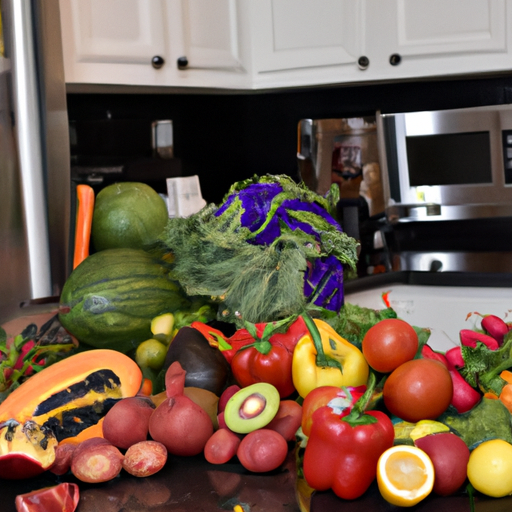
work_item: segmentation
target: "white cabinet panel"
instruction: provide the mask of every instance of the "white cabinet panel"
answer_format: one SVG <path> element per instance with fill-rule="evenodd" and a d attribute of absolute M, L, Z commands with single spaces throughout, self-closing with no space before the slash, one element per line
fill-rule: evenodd
<path fill-rule="evenodd" d="M 505 37 L 505 25 L 506 13 L 504 0 L 465 0 L 462 6 L 460 0 L 398 0 L 396 5 L 397 33 L 396 41 L 398 46 L 398 50 L 407 54 L 434 53 L 488 51 L 502 51 L 506 50 Z"/>
<path fill-rule="evenodd" d="M 236 68 L 241 66 L 239 56 L 237 14 L 237 5 L 235 0 L 192 0 L 182 0 L 181 4 L 182 8 L 181 16 L 175 17 L 182 24 L 184 45 L 184 54 L 187 58 L 190 68 L 202 68 L 206 69 L 225 68 Z"/>
<path fill-rule="evenodd" d="M 369 74 L 376 74 L 378 79 L 399 78 L 414 78 L 498 71 L 509 69 L 512 65 L 511 9 L 512 3 L 508 0 L 367 0 L 367 12 L 374 14 L 367 17 L 367 45 L 370 61 Z M 396 66 L 389 63 L 393 55 Z"/>
<path fill-rule="evenodd" d="M 363 43 L 362 35 L 358 29 L 361 22 L 360 2 L 356 0 L 260 0 L 256 2 L 249 2 L 253 24 L 253 52 L 256 68 L 259 72 L 347 64 L 354 65 L 359 57 Z"/>
<path fill-rule="evenodd" d="M 165 32 L 163 20 L 164 4 L 159 0 L 69 0 L 68 4 L 75 48 L 75 57 L 78 62 L 101 62 L 150 64 L 153 56 L 165 54 Z"/>
<path fill-rule="evenodd" d="M 368 34 L 370 46 L 377 52 L 382 49 L 404 55 L 436 55 L 461 53 L 472 54 L 476 52 L 504 52 L 506 48 L 506 0 L 370 0 L 368 7 L 372 12 L 381 12 L 381 16 L 370 19 L 372 29 Z M 381 22 L 385 18 L 385 25 Z"/>

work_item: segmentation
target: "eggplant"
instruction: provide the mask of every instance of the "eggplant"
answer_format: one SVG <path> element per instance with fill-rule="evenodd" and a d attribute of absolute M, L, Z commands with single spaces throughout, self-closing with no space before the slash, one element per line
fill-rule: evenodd
<path fill-rule="evenodd" d="M 163 367 L 158 377 L 158 383 L 164 382 L 165 373 L 173 362 L 178 361 L 186 372 L 185 387 L 196 387 L 208 390 L 219 396 L 228 384 L 232 381 L 231 368 L 225 357 L 219 349 L 211 346 L 201 332 L 194 328 L 187 326 L 180 329 L 170 344 Z"/>

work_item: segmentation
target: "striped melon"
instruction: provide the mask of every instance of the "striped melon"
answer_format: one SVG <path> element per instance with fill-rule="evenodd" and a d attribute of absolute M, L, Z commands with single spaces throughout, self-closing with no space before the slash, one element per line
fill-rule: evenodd
<path fill-rule="evenodd" d="M 139 343 L 151 337 L 150 323 L 153 318 L 164 313 L 188 309 L 190 302 L 178 283 L 171 278 L 169 266 L 164 262 L 155 259 L 148 253 L 139 249 L 117 248 L 98 252 L 86 258 L 71 274 L 64 285 L 61 296 L 59 317 L 63 326 L 82 343 L 98 348 L 111 348 L 125 353 L 137 347 Z"/>

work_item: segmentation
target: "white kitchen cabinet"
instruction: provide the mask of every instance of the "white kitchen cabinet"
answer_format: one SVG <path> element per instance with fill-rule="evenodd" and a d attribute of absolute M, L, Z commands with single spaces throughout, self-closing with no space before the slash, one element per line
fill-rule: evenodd
<path fill-rule="evenodd" d="M 512 68 L 512 0 L 98 0 L 60 0 L 66 77 L 67 83 L 138 85 L 235 89 L 255 89 L 411 79 L 507 71 Z M 163 64 L 157 70 L 153 63 L 153 57 L 160 57 Z"/>
<path fill-rule="evenodd" d="M 64 55 L 65 77 L 67 83 L 167 86 L 203 86 L 215 87 L 244 86 L 245 73 L 240 64 L 237 25 L 237 5 L 235 0 L 134 0 L 60 0 Z"/>
<path fill-rule="evenodd" d="M 370 64 L 367 70 L 371 74 L 376 73 L 378 79 L 391 79 L 470 74 L 482 72 L 504 71 L 512 68 L 512 3 L 508 0 L 366 0 L 368 13 L 366 26 L 367 34 L 367 50 Z"/>
<path fill-rule="evenodd" d="M 330 83 L 377 82 L 386 80 L 407 79 L 504 71 L 512 70 L 512 0 L 247 0 L 248 7 L 252 12 L 252 19 L 259 28 L 254 30 L 252 45 L 253 65 L 253 86 L 262 87 L 297 86 Z"/>

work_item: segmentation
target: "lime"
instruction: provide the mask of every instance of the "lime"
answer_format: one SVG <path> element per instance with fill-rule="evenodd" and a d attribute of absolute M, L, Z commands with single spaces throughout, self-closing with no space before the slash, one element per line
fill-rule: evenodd
<path fill-rule="evenodd" d="M 140 343 L 136 350 L 135 359 L 140 368 L 149 368 L 156 371 L 161 369 L 165 360 L 168 348 L 165 344 L 155 339 L 149 339 L 141 343 Z"/>
<path fill-rule="evenodd" d="M 112 248 L 132 248 L 141 249 L 147 244 L 152 242 L 161 234 L 168 220 L 168 212 L 165 202 L 153 188 L 143 183 L 133 182 L 123 182 L 110 185 L 101 190 L 96 196 L 91 234 L 92 242 L 96 251 L 100 251 Z"/>

